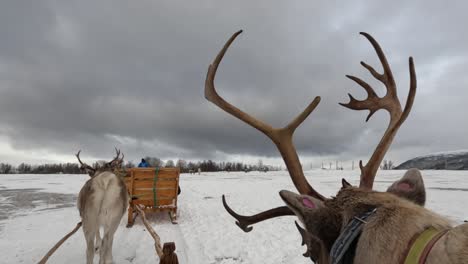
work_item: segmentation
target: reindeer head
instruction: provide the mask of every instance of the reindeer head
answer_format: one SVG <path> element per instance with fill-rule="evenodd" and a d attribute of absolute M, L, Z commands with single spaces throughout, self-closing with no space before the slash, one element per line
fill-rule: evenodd
<path fill-rule="evenodd" d="M 80 149 L 76 155 L 76 156 L 80 164 L 80 169 L 86 171 L 90 177 L 93 177 L 104 171 L 112 171 L 117 168 L 120 168 L 123 163 L 124 155 L 122 152 L 122 156 L 120 159 L 120 150 L 116 149 L 115 148 L 116 153 L 116 157 L 112 160 L 109 162 L 105 163 L 101 166 L 95 165 L 95 167 L 92 167 L 87 164 L 82 162 L 79 156 L 81 151 Z"/>
<path fill-rule="evenodd" d="M 307 250 L 303 255 L 306 257 L 310 257 L 314 262 L 323 263 L 329 263 L 325 261 L 324 257 L 328 255 L 335 240 L 336 240 L 340 233 L 342 221 L 338 210 L 336 210 L 332 204 L 328 205 L 327 203 L 332 202 L 332 200 L 327 200 L 323 201 L 308 195 L 300 195 L 290 191 L 283 190 L 279 193 L 285 203 L 298 218 L 305 228 L 305 230 L 300 227 L 296 221 L 296 225 L 302 237 L 302 245 L 307 245 Z"/>
<path fill-rule="evenodd" d="M 305 228 L 305 230 L 300 227 L 296 221 L 296 225 L 303 239 L 302 244 L 307 246 L 307 250 L 304 256 L 309 257 L 314 261 L 318 263 L 329 263 L 329 255 L 331 248 L 339 235 L 342 229 L 350 220 L 351 216 L 362 214 L 372 208 L 380 206 L 379 201 L 372 199 L 368 199 L 369 194 L 375 191 L 351 186 L 344 178 L 342 181 L 342 187 L 335 197 L 323 201 L 307 195 L 301 195 L 285 190 L 280 191 L 280 196 L 285 203 L 298 218 Z M 420 173 L 417 169 L 409 169 L 402 178 L 396 181 L 388 188 L 388 192 L 419 205 L 424 205 L 420 201 L 425 201 L 420 194 L 425 194 L 425 190 L 422 177 Z"/>
<path fill-rule="evenodd" d="M 223 205 L 228 212 L 237 219 L 236 224 L 247 233 L 252 230 L 251 225 L 264 220 L 287 215 L 297 215 L 304 224 L 307 232 L 298 227 L 303 237 L 303 244 L 306 243 L 308 247 L 307 255 L 323 264 L 323 252 L 327 251 L 339 233 L 341 227 L 340 210 L 340 199 L 327 199 L 312 187 L 305 178 L 292 138 L 296 129 L 310 115 L 320 102 L 320 97 L 316 97 L 301 113 L 286 126 L 282 128 L 274 128 L 268 124 L 244 112 L 223 99 L 217 92 L 214 85 L 214 80 L 218 67 L 228 48 L 242 31 L 238 31 L 228 40 L 209 67 L 205 83 L 205 98 L 230 114 L 260 131 L 270 138 L 277 147 L 286 165 L 291 178 L 300 195 L 285 191 L 279 193 L 287 206 L 279 207 L 251 216 L 242 216 L 233 211 L 227 204 L 223 195 Z M 374 48 L 383 67 L 383 73 L 379 73 L 371 66 L 363 62 L 360 63 L 374 77 L 385 85 L 387 92 L 385 96 L 379 97 L 371 86 L 361 79 L 350 75 L 346 76 L 364 88 L 368 97 L 364 100 L 357 100 L 350 95 L 350 102 L 342 105 L 353 110 L 370 110 L 366 122 L 377 110 L 386 109 L 390 115 L 390 121 L 387 129 L 367 164 L 363 166 L 362 161 L 359 162 L 361 174 L 359 187 L 363 190 L 372 190 L 376 173 L 399 128 L 406 119 L 412 107 L 416 91 L 416 77 L 413 60 L 409 57 L 410 81 L 410 87 L 407 101 L 403 110 L 397 95 L 396 83 L 386 58 L 381 48 L 375 39 L 368 34 L 362 32 L 361 34 L 366 37 Z M 399 187 L 408 187 L 408 183 L 402 183 L 389 190 L 402 189 Z M 348 183 L 343 181 L 343 189 L 350 188 Z M 326 226 L 327 230 L 319 228 Z"/>

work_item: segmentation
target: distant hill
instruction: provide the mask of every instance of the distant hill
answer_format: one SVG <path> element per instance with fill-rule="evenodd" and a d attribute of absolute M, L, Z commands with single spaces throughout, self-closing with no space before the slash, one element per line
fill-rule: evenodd
<path fill-rule="evenodd" d="M 468 150 L 463 150 L 459 151 L 445 152 L 436 153 L 424 156 L 417 157 L 404 162 L 394 169 L 403 169 L 416 168 L 420 169 L 449 170 L 468 170 Z"/>

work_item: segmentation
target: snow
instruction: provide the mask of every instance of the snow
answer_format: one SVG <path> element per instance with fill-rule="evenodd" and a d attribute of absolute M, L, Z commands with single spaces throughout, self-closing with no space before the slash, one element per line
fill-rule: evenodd
<path fill-rule="evenodd" d="M 250 233 L 244 233 L 234 224 L 234 220 L 224 209 L 221 202 L 221 195 L 225 193 L 228 204 L 236 211 L 246 215 L 283 205 L 278 193 L 282 189 L 295 191 L 295 189 L 286 171 L 278 172 L 230 172 L 191 174 L 181 174 L 181 184 L 182 192 L 178 199 L 179 213 L 179 225 L 172 225 L 167 214 L 148 214 L 148 218 L 163 242 L 175 241 L 180 262 L 184 264 L 285 263 L 311 263 L 301 255 L 306 249 L 300 245 L 301 238 L 294 225 L 295 217 L 283 217 L 256 224 Z M 88 175 L 0 175 L 0 263 L 35 263 L 62 237 L 72 229 L 80 219 L 74 204 L 78 191 L 87 179 Z M 427 207 L 459 223 L 468 218 L 463 202 L 468 200 L 468 171 L 423 171 L 427 192 Z M 154 242 L 139 219 L 132 228 L 126 228 L 126 215 L 124 217 L 114 239 L 113 254 L 115 263 L 159 263 L 154 248 Z M 334 195 L 341 185 L 341 178 L 346 178 L 351 184 L 358 184 L 359 171 L 314 170 L 305 172 L 309 182 L 324 195 Z M 81 229 L 57 250 L 47 263 L 85 263 L 85 247 L 84 238 Z M 374 188 L 382 191 L 394 181 L 401 177 L 405 171 L 380 171 Z"/>

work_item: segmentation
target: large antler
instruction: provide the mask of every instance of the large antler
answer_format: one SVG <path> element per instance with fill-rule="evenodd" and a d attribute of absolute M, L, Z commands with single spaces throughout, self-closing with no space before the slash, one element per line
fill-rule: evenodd
<path fill-rule="evenodd" d="M 289 207 L 285 206 L 278 207 L 250 216 L 239 215 L 234 211 L 230 208 L 226 202 L 224 194 L 222 198 L 223 205 L 228 213 L 236 219 L 236 224 L 245 232 L 249 232 L 253 229 L 250 225 L 269 219 L 281 216 L 295 215 L 293 211 Z"/>
<path fill-rule="evenodd" d="M 81 151 L 80 149 L 77 154 L 76 155 L 76 156 L 78 160 L 81 165 L 81 169 L 85 170 L 96 171 L 96 169 L 92 167 L 87 164 L 82 162 L 79 156 Z"/>
<path fill-rule="evenodd" d="M 322 200 L 325 197 L 312 188 L 305 178 L 297 153 L 292 140 L 293 133 L 300 124 L 304 121 L 320 102 L 320 97 L 316 97 L 306 108 L 305 110 L 286 126 L 282 128 L 275 128 L 257 119 L 246 113 L 229 103 L 219 96 L 215 89 L 214 80 L 219 64 L 227 50 L 238 35 L 242 33 L 242 29 L 231 36 L 208 69 L 205 85 L 205 98 L 213 103 L 225 111 L 241 120 L 260 131 L 270 138 L 276 145 L 286 165 L 294 185 L 301 194 L 307 194 Z"/>
<path fill-rule="evenodd" d="M 124 157 L 124 155 L 122 152 L 122 156 L 123 157 L 119 158 L 121 153 L 119 149 L 115 148 L 116 153 L 116 157 L 105 165 L 111 168 L 113 168 L 120 167 L 122 165 Z"/>
<path fill-rule="evenodd" d="M 380 109 L 384 109 L 388 111 L 390 115 L 390 121 L 388 127 L 368 163 L 364 167 L 361 160 L 359 164 L 361 171 L 360 187 L 368 189 L 372 189 L 376 173 L 399 128 L 406 119 L 412 107 L 414 101 L 417 85 L 414 65 L 412 56 L 409 58 L 410 86 L 408 97 L 403 112 L 397 94 L 396 84 L 392 72 L 385 56 L 381 48 L 375 39 L 370 35 L 362 31 L 361 34 L 367 38 L 375 49 L 383 68 L 383 74 L 378 73 L 373 67 L 361 61 L 361 65 L 367 69 L 374 77 L 385 85 L 387 92 L 384 97 L 379 97 L 368 83 L 354 76 L 348 75 L 345 76 L 354 81 L 365 89 L 368 95 L 367 99 L 361 101 L 355 99 L 352 95 L 348 94 L 350 98 L 350 102 L 346 104 L 340 103 L 341 105 L 354 110 L 369 110 L 369 114 L 366 119 L 366 123 L 374 113 Z"/>

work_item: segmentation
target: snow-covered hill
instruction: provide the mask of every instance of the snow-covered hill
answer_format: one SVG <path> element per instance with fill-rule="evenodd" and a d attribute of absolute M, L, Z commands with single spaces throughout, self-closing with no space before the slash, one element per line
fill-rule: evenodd
<path fill-rule="evenodd" d="M 423 169 L 446 170 L 468 170 L 468 150 L 462 150 L 460 151 L 442 152 L 414 158 L 407 161 L 399 165 L 394 169 L 405 169 L 414 168 Z"/>
<path fill-rule="evenodd" d="M 221 195 L 226 194 L 227 201 L 238 213 L 249 215 L 284 204 L 277 193 L 283 189 L 295 191 L 287 172 L 203 173 L 199 175 L 181 174 L 181 192 L 179 199 L 179 225 L 172 225 L 167 214 L 148 214 L 149 220 L 164 242 L 175 241 L 179 258 L 181 264 L 234 264 L 280 263 L 309 264 L 310 260 L 301 256 L 305 249 L 301 244 L 301 238 L 294 224 L 295 216 L 283 217 L 257 224 L 250 233 L 244 233 L 234 224 L 234 220 L 224 209 L 221 202 Z M 88 177 L 84 175 L 0 175 L 0 263 L 36 263 L 61 237 L 72 229 L 79 220 L 78 212 L 74 205 L 77 193 Z M 468 216 L 464 203 L 468 200 L 468 171 L 424 171 L 427 194 L 427 207 L 452 219 L 457 223 L 462 223 Z M 117 264 L 142 263 L 159 263 L 155 253 L 152 239 L 138 218 L 133 228 L 125 228 L 125 216 L 114 238 L 114 259 Z M 305 172 L 309 182 L 325 196 L 335 195 L 341 184 L 341 178 L 346 178 L 353 184 L 358 184 L 359 170 L 347 171 L 316 170 Z M 85 246 L 84 237 L 80 229 L 50 258 L 48 263 L 85 263 Z M 385 190 L 391 182 L 401 177 L 404 171 L 379 171 L 375 185 L 376 190 Z"/>

